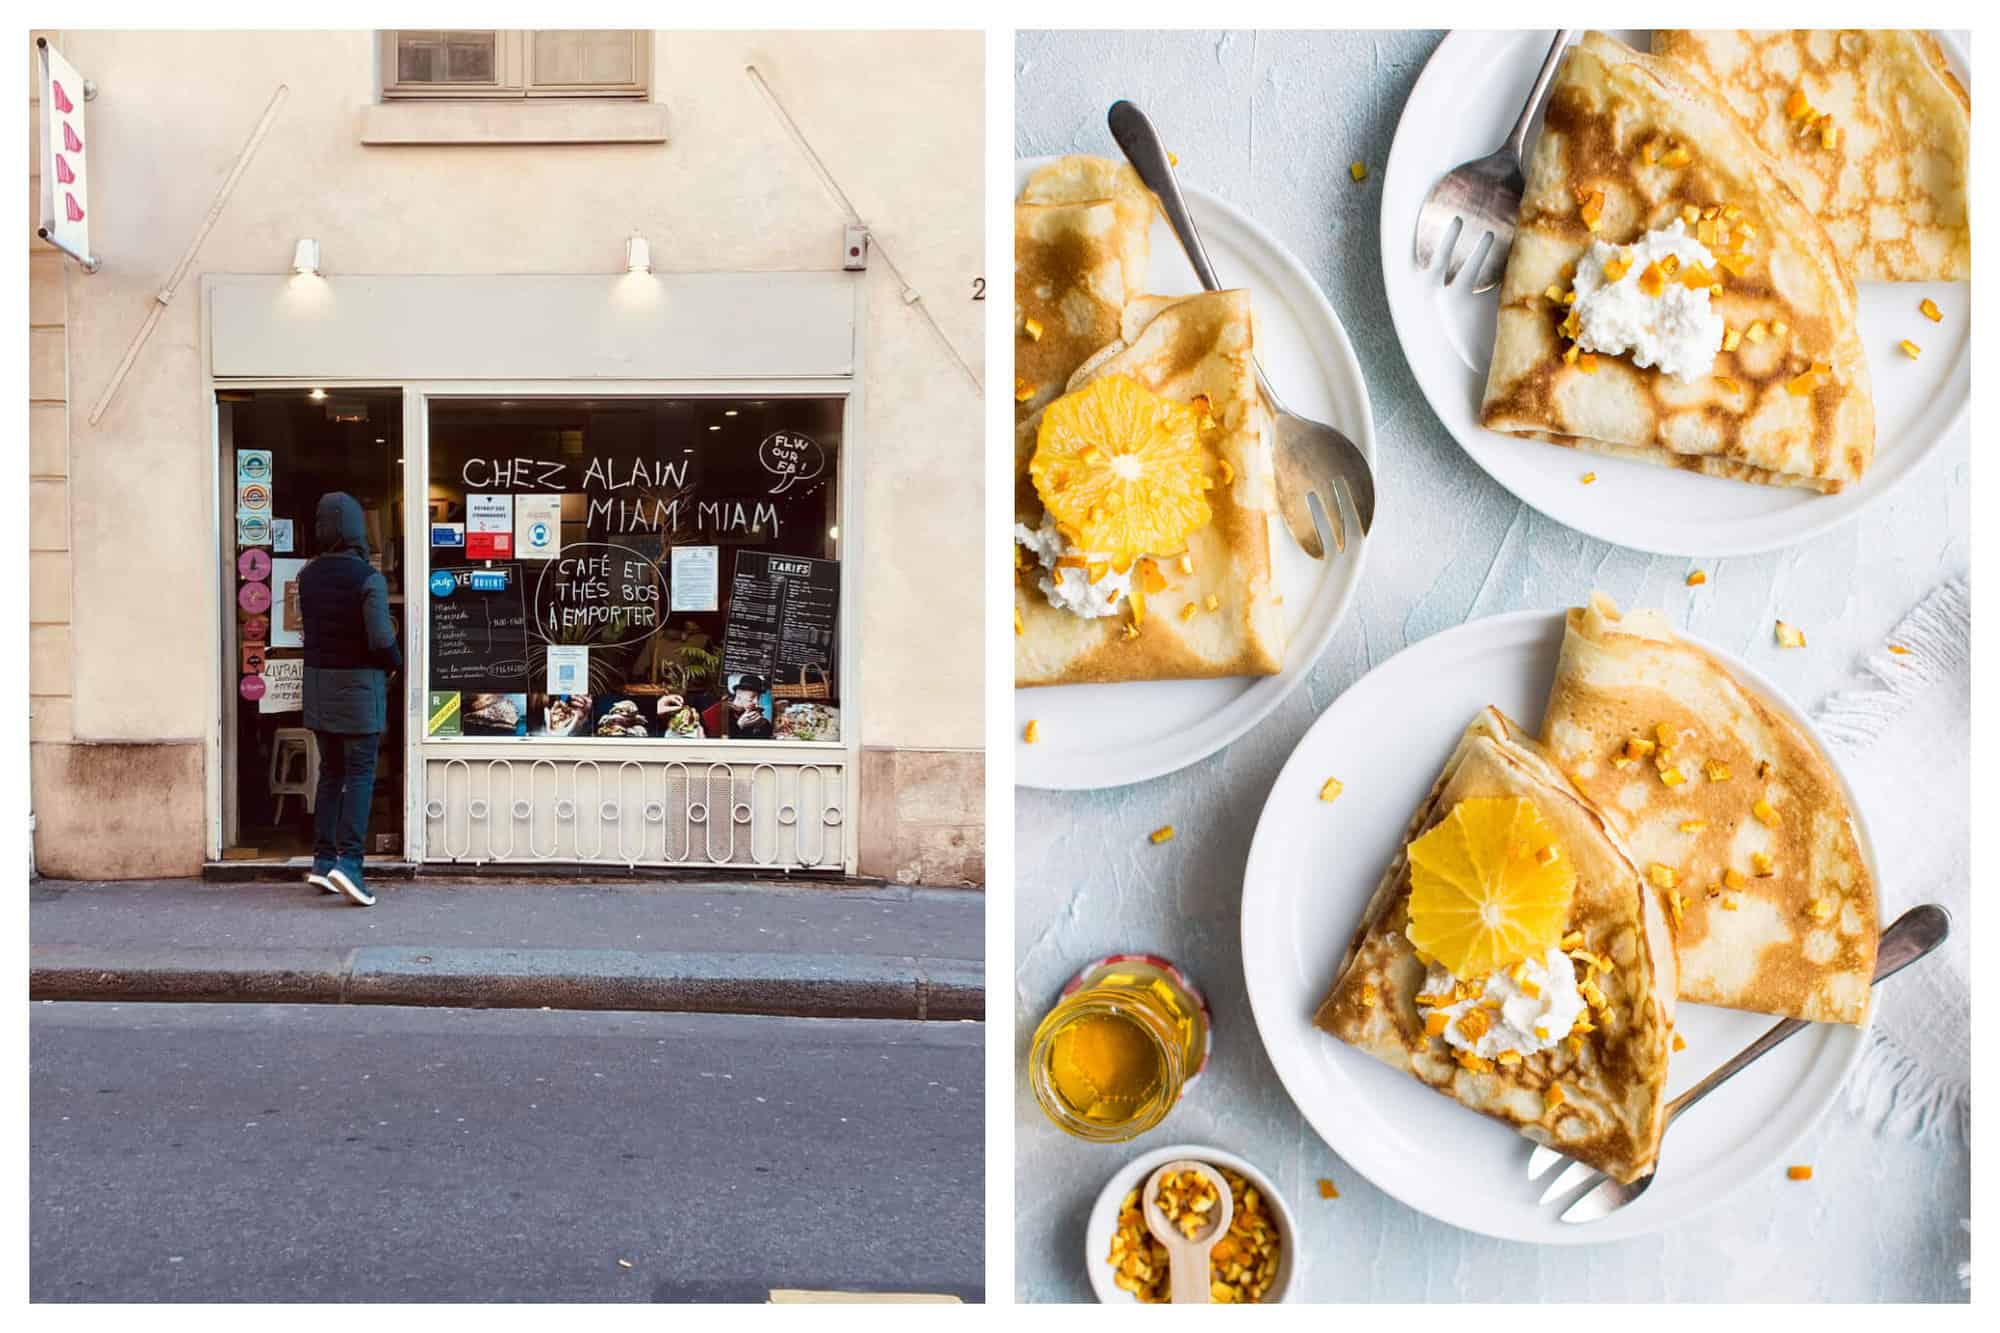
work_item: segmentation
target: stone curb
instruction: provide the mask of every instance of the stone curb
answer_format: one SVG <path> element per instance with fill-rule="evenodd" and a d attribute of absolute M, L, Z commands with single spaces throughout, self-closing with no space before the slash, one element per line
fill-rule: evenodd
<path fill-rule="evenodd" d="M 782 1016 L 950 1020 L 983 1018 L 983 966 L 977 961 L 755 953 L 672 953 L 585 949 L 495 949 L 394 946 L 338 950 L 108 950 L 68 947 L 31 950 L 30 999 L 65 1001 L 331 1003 L 488 1008 L 539 1008 L 728 1013 Z"/>

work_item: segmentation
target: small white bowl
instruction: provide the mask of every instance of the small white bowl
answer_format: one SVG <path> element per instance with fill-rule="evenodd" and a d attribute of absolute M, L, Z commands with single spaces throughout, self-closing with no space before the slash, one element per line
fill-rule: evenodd
<path fill-rule="evenodd" d="M 1281 1242 L 1278 1270 L 1262 1304 L 1282 1303 L 1288 1299 L 1298 1261 L 1298 1229 L 1293 1211 L 1267 1175 L 1245 1159 L 1220 1149 L 1194 1144 L 1182 1144 L 1154 1150 L 1130 1161 L 1110 1178 L 1092 1208 L 1085 1230 L 1084 1257 L 1089 1281 L 1101 1303 L 1138 1304 L 1136 1296 L 1114 1284 L 1115 1270 L 1106 1262 L 1123 1198 L 1134 1189 L 1141 1187 L 1151 1172 L 1166 1162 L 1184 1158 L 1236 1171 L 1263 1195 L 1279 1227 Z"/>

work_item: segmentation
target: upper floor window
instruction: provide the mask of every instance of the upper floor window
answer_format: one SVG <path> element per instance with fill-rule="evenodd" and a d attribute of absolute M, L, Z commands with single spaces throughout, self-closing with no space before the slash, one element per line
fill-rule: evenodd
<path fill-rule="evenodd" d="M 651 33 L 647 30 L 384 30 L 381 34 L 381 89 L 384 99 L 457 99 L 541 97 L 644 98 L 650 93 Z"/>

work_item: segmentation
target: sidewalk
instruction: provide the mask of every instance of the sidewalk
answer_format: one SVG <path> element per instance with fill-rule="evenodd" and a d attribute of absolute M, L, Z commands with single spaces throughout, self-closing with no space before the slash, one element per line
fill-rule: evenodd
<path fill-rule="evenodd" d="M 379 904 L 365 910 L 296 882 L 221 884 L 192 880 L 103 883 L 39 880 L 31 887 L 31 998 L 44 1000 L 227 1001 L 678 1011 L 829 1017 L 977 1020 L 983 1016 L 984 893 L 894 886 L 851 889 L 715 881 L 593 885 L 566 880 L 486 879 L 378 881 Z"/>

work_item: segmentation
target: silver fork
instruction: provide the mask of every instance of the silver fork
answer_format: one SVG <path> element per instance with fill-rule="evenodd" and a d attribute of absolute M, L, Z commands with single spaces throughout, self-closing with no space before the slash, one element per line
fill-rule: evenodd
<path fill-rule="evenodd" d="M 1575 1162 L 1543 1192 L 1539 1202 L 1545 1204 L 1573 1193 L 1594 1179 L 1603 1181 L 1562 1211 L 1560 1220 L 1574 1224 L 1592 1223 L 1627 1205 L 1644 1193 L 1657 1175 L 1656 1171 L 1625 1185 L 1582 1163 Z M 1932 952 L 1948 935 L 1951 917 L 1941 905 L 1927 904 L 1907 910 L 1882 934 L 1872 984 L 1876 984 Z M 1810 1025 L 1803 1020 L 1787 1019 L 1776 1024 L 1738 1054 L 1674 1100 L 1664 1111 L 1668 1129 L 1677 1117 L 1768 1052 Z M 1527 1170 L 1532 1182 L 1558 1163 L 1571 1160 L 1550 1148 L 1537 1147 Z"/>
<path fill-rule="evenodd" d="M 1415 268 L 1429 270 L 1455 221 L 1463 223 L 1455 239 L 1445 249 L 1444 286 L 1451 286 L 1463 266 L 1477 254 L 1482 240 L 1490 234 L 1493 242 L 1473 281 L 1472 292 L 1481 293 L 1494 289 L 1503 277 L 1524 189 L 1522 154 L 1527 130 L 1575 30 L 1558 30 L 1519 116 L 1502 146 L 1487 156 L 1461 164 L 1436 182 L 1420 208 L 1415 237 Z"/>
<path fill-rule="evenodd" d="M 1346 491 L 1363 537 L 1371 530 L 1375 509 L 1375 485 L 1368 459 L 1350 439 L 1331 426 L 1291 413 L 1272 389 L 1260 366 L 1256 366 L 1257 385 L 1271 410 L 1274 426 L 1273 458 L 1279 511 L 1294 541 L 1311 559 L 1322 559 L 1326 552 L 1314 520 L 1311 501 L 1325 514 L 1336 551 L 1345 553 L 1346 533 L 1335 484 Z M 1134 104 L 1121 100 L 1111 107 L 1107 117 L 1111 133 L 1147 187 L 1153 191 L 1205 290 L 1221 290 L 1177 182 L 1167 153 L 1151 123 Z"/>

